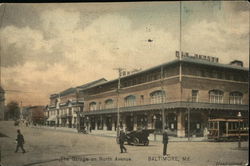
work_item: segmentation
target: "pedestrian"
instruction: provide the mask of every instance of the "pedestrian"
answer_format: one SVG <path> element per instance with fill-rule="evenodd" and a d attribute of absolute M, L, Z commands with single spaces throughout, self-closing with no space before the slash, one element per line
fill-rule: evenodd
<path fill-rule="evenodd" d="M 166 130 L 164 130 L 163 135 L 163 142 L 164 146 L 163 147 L 163 155 L 165 156 L 167 154 L 167 150 L 168 138 L 169 140 L 168 135 Z"/>
<path fill-rule="evenodd" d="M 121 153 L 123 153 L 123 149 L 124 150 L 126 154 L 127 150 L 124 146 L 125 136 L 125 134 L 123 130 L 120 131 L 119 141 Z"/>
<path fill-rule="evenodd" d="M 16 138 L 17 144 L 15 153 L 18 152 L 19 146 L 22 150 L 24 154 L 25 152 L 25 151 L 23 147 L 24 142 L 25 144 L 24 138 L 19 129 L 17 131 L 18 135 L 17 133 L 17 140 Z"/>

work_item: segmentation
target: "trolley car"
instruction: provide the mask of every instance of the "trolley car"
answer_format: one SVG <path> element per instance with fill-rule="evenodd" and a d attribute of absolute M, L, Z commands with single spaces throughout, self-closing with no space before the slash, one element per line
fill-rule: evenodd
<path fill-rule="evenodd" d="M 237 118 L 239 119 L 227 118 L 219 118 L 215 119 L 212 119 L 208 120 L 208 139 L 212 140 L 221 141 L 234 141 L 240 139 L 245 140 L 249 139 L 248 138 L 249 133 L 248 132 L 249 128 L 247 119 Z"/>

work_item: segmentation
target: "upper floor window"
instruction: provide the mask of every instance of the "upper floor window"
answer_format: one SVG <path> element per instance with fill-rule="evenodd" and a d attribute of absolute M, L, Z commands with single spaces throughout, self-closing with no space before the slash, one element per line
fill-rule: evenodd
<path fill-rule="evenodd" d="M 161 103 L 166 101 L 166 96 L 164 91 L 159 90 L 159 91 L 152 92 L 150 95 L 151 104 Z"/>
<path fill-rule="evenodd" d="M 132 95 L 128 96 L 125 98 L 125 106 L 134 106 L 136 103 L 136 97 Z"/>
<path fill-rule="evenodd" d="M 192 90 L 192 102 L 198 102 L 198 92 L 200 91 L 196 90 Z"/>
<path fill-rule="evenodd" d="M 112 99 L 109 99 L 105 101 L 105 109 L 114 108 L 114 103 Z"/>
<path fill-rule="evenodd" d="M 229 96 L 229 103 L 232 104 L 242 104 L 242 102 L 243 94 L 240 92 L 231 92 Z"/>
<path fill-rule="evenodd" d="M 97 110 L 97 106 L 96 102 L 91 102 L 89 105 L 89 110 L 92 111 Z"/>
<path fill-rule="evenodd" d="M 209 92 L 209 99 L 210 103 L 223 103 L 223 92 L 219 90 L 212 90 L 210 91 Z"/>

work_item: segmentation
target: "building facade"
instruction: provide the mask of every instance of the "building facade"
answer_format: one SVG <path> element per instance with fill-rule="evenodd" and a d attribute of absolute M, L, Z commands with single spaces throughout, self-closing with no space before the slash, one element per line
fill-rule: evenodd
<path fill-rule="evenodd" d="M 25 120 L 31 124 L 35 125 L 39 124 L 37 125 L 43 125 L 45 121 L 45 117 L 44 113 L 45 107 L 43 106 L 26 106 L 22 108 L 22 115 Z"/>
<path fill-rule="evenodd" d="M 142 71 L 129 75 L 88 88 L 81 92 L 85 94 L 83 114 L 85 127 L 95 130 L 116 130 L 118 125 L 124 129 L 128 130 L 147 129 L 155 129 L 161 131 L 163 128 L 168 129 L 170 134 L 178 137 L 193 136 L 204 136 L 207 126 L 207 122 L 209 118 L 230 117 L 237 117 L 237 113 L 240 111 L 243 117 L 248 117 L 248 98 L 249 94 L 248 89 L 248 69 L 243 67 L 243 63 L 239 61 L 233 61 L 229 64 L 220 64 L 218 58 L 199 55 L 192 56 L 187 53 L 182 53 L 176 52 L 177 59 L 173 61 Z M 119 122 L 117 124 L 118 114 L 119 109 Z M 117 88 L 120 81 L 120 89 Z"/>
<path fill-rule="evenodd" d="M 50 104 L 46 107 L 45 112 L 45 117 L 47 117 L 46 124 L 52 126 L 62 127 L 75 128 L 80 125 L 81 122 L 83 118 L 82 113 L 83 113 L 84 101 L 84 95 L 81 91 L 87 88 L 97 85 L 106 81 L 107 80 L 103 78 L 98 80 L 97 80 L 83 85 L 72 88 L 67 89 L 59 93 L 50 95 Z"/>

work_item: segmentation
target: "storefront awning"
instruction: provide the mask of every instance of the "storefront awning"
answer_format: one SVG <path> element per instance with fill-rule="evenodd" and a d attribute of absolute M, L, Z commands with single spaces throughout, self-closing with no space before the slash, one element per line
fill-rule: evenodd
<path fill-rule="evenodd" d="M 56 115 L 53 115 L 51 116 L 46 120 L 49 121 L 56 121 Z"/>
<path fill-rule="evenodd" d="M 223 104 L 209 103 L 193 102 L 170 102 L 172 103 L 167 103 L 161 104 L 163 103 L 155 104 L 145 105 L 126 107 L 120 107 L 120 113 L 127 112 L 145 111 L 152 110 L 161 110 L 162 108 L 167 109 L 174 109 L 178 108 L 187 109 L 187 108 L 197 110 L 225 110 L 244 111 L 248 111 L 248 105 L 243 105 Z M 113 113 L 117 113 L 117 108 L 112 108 L 114 109 L 108 109 L 92 111 L 85 112 L 82 114 L 87 115 L 106 114 Z"/>

